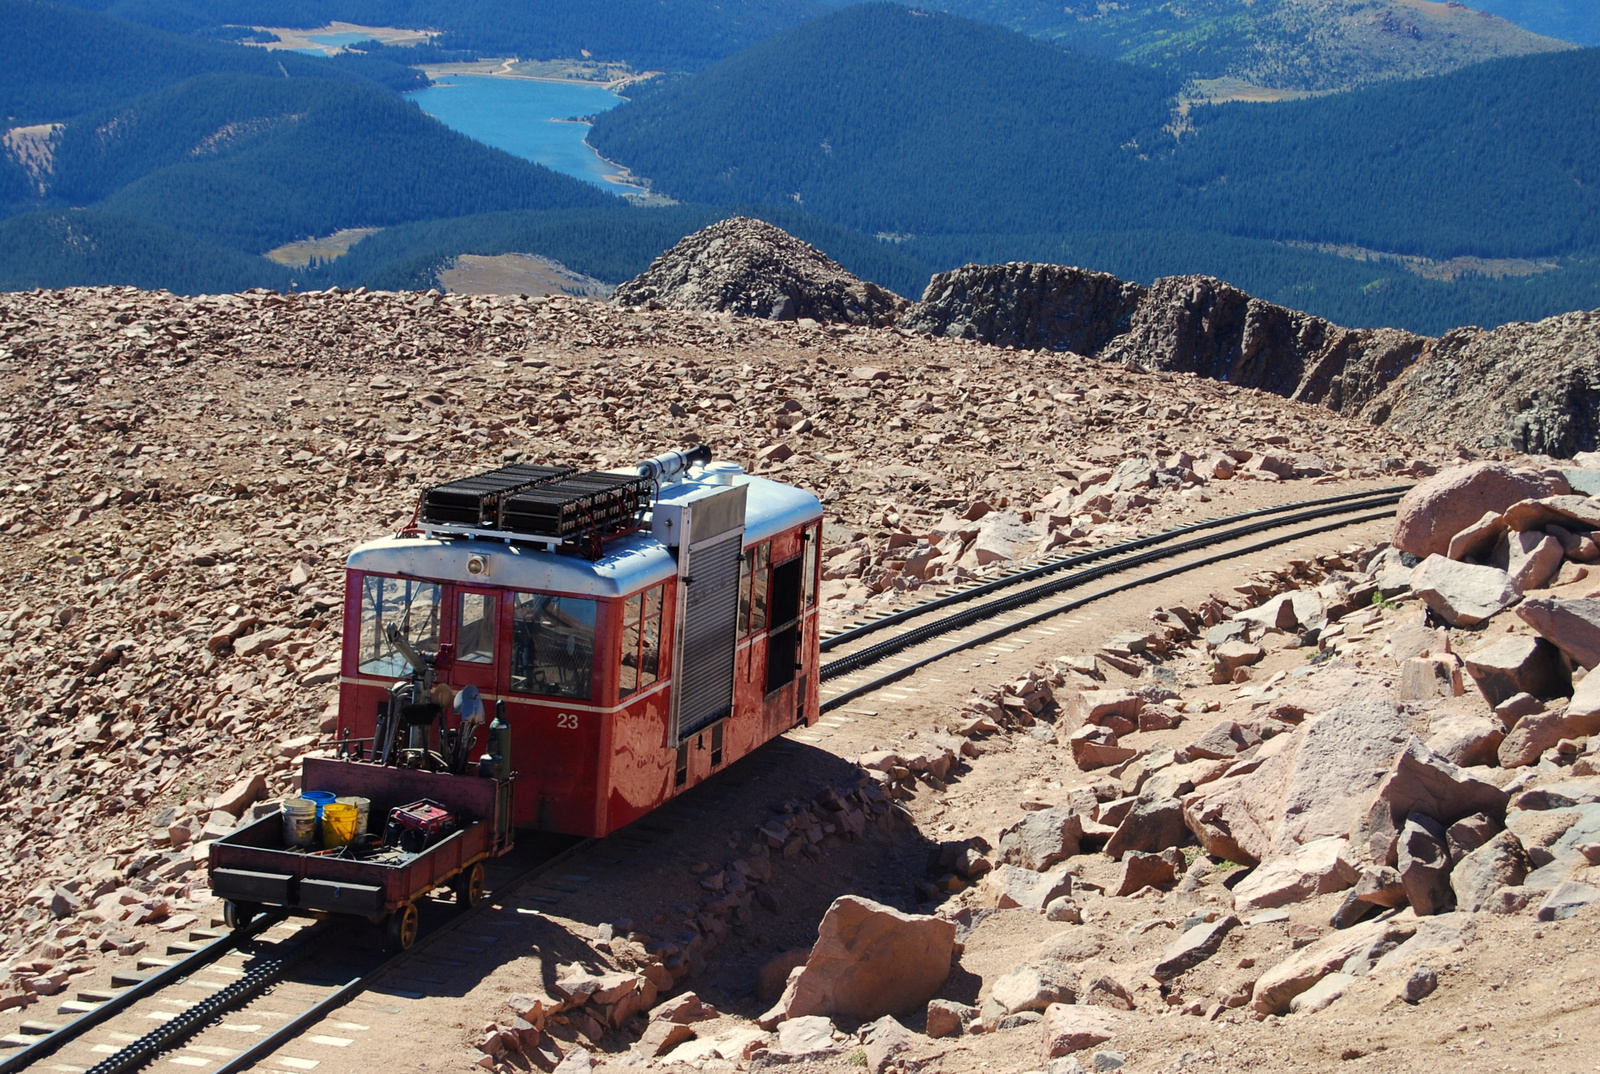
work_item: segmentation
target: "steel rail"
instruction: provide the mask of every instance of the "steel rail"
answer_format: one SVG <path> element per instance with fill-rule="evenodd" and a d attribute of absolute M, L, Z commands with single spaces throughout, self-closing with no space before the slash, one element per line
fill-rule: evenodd
<path fill-rule="evenodd" d="M 819 681 L 823 682 L 866 666 L 932 638 L 1035 602 L 1042 598 L 1124 570 L 1261 532 L 1316 519 L 1398 503 L 1400 494 L 1391 494 L 1256 521 L 1172 545 L 1157 548 L 1089 568 L 1059 579 L 966 609 L 845 655 L 822 666 L 819 672 Z"/>
<path fill-rule="evenodd" d="M 826 712 L 908 676 L 921 668 L 963 651 L 998 640 L 1034 624 L 1123 592 L 1234 558 L 1276 548 L 1288 541 L 1346 528 L 1352 525 L 1392 517 L 1395 511 L 1377 512 L 1297 532 L 1166 569 L 1119 584 L 1110 588 L 1053 606 L 1019 621 L 962 641 L 897 668 L 828 699 L 819 706 L 819 711 Z M 1208 543 L 1219 543 L 1227 537 L 1220 537 Z"/>
<path fill-rule="evenodd" d="M 210 1074 L 241 1074 L 295 1038 L 303 1031 L 366 990 L 368 983 L 417 953 L 422 944 L 417 944 L 410 950 L 397 953 L 370 970 L 351 979 L 242 1052 L 212 1070 Z M 510 890 L 553 868 L 596 843 L 596 839 L 585 839 L 539 862 L 500 885 L 500 889 Z M 429 943 L 491 906 L 492 900 L 486 896 L 477 905 L 454 915 L 444 924 L 423 938 Z"/>
<path fill-rule="evenodd" d="M 313 949 L 321 928 L 290 940 L 285 950 L 269 954 L 240 978 L 215 992 L 89 1068 L 87 1074 L 127 1074 L 138 1071 L 216 1022 L 224 1014 L 248 1003 L 279 982 L 293 963 Z M 0 1064 L 0 1074 L 19 1071 L 44 1058 L 143 999 L 147 999 L 249 941 L 289 916 L 285 910 L 267 913 L 125 991 Z M 238 1074 L 361 992 L 369 981 L 416 953 L 415 947 L 397 954 L 353 978 L 237 1056 L 214 1069 L 212 1074 Z M 595 842 L 585 839 L 542 860 L 501 884 L 502 889 L 513 888 L 552 868 Z M 476 906 L 455 914 L 423 939 L 429 942 L 490 905 L 487 897 Z"/>
<path fill-rule="evenodd" d="M 121 992 L 19 1052 L 0 1061 L 0 1074 L 11 1074 L 50 1056 L 59 1049 L 143 999 L 153 996 L 171 984 L 184 979 L 284 920 L 288 915 L 280 910 L 258 916 L 244 927 L 217 939 L 182 959 L 154 973 L 139 983 Z"/>
<path fill-rule="evenodd" d="M 1102 549 L 1054 560 L 1002 576 L 833 633 L 821 640 L 820 649 L 825 652 L 861 637 L 942 608 L 964 603 L 983 595 L 1072 567 L 1095 562 L 1132 551 L 1168 542 L 1192 533 L 1253 519 L 1334 504 L 1403 494 L 1412 486 L 1390 486 L 1362 492 L 1296 502 L 1193 523 Z"/>

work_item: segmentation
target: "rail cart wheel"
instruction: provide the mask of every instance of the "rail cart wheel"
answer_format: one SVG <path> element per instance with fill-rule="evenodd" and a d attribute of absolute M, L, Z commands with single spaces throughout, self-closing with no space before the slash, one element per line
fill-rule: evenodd
<path fill-rule="evenodd" d="M 223 909 L 224 923 L 229 930 L 236 930 L 246 927 L 261 911 L 261 907 L 255 903 L 225 901 Z"/>
<path fill-rule="evenodd" d="M 409 950 L 416 941 L 418 933 L 418 912 L 415 905 L 408 903 L 395 911 L 389 918 L 386 930 L 387 939 L 390 946 L 399 951 Z"/>
<path fill-rule="evenodd" d="M 484 892 L 485 871 L 483 864 L 479 862 L 472 865 L 454 878 L 452 886 L 457 904 L 465 908 L 475 907 L 482 899 Z"/>

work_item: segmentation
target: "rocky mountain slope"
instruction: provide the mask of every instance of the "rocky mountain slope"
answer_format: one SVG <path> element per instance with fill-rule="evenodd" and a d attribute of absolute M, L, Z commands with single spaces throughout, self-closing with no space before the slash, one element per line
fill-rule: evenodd
<path fill-rule="evenodd" d="M 620 304 L 733 313 L 781 321 L 808 318 L 814 321 L 880 327 L 892 323 L 909 303 L 877 285 L 860 280 L 816 248 L 761 220 L 732 216 L 687 237 L 657 258 L 645 272 L 617 288 L 614 297 Z"/>
<path fill-rule="evenodd" d="M 27 991 L 21 981 L 131 966 L 140 930 L 213 912 L 200 879 L 206 844 L 261 798 L 286 794 L 335 694 L 344 552 L 409 518 L 421 486 L 519 457 L 607 467 L 701 440 L 719 455 L 818 491 L 828 510 L 825 610 L 831 621 L 1042 552 L 1089 548 L 1200 517 L 1330 491 L 1276 487 L 1387 474 L 1435 453 L 1322 409 L 1198 377 L 1133 371 L 897 331 L 636 309 L 571 299 L 479 298 L 421 293 L 250 293 L 190 299 L 126 288 L 0 295 L 0 700 L 11 714 L 0 742 L 8 771 L 0 795 L 0 954 L 29 968 L 0 989 L 0 1004 Z"/>
<path fill-rule="evenodd" d="M 1600 448 L 1600 312 L 1573 312 L 1534 323 L 1512 323 L 1490 331 L 1471 327 L 1454 330 L 1425 346 L 1422 360 L 1401 374 L 1361 412 L 1362 416 L 1407 435 L 1421 435 L 1457 441 L 1479 450 L 1517 450 L 1563 457 Z"/>
<path fill-rule="evenodd" d="M 898 322 L 903 329 L 1012 347 L 1074 352 L 1142 370 L 1188 372 L 1321 405 L 1413 437 L 1459 442 L 1481 452 L 1517 451 L 1563 457 L 1600 448 L 1596 387 L 1600 382 L 1600 311 L 1570 313 L 1533 323 L 1512 323 L 1496 329 L 1461 328 L 1434 339 L 1395 329 L 1351 329 L 1258 299 L 1213 277 L 1166 277 L 1144 287 L 1089 270 L 1024 263 L 972 265 L 934 276 L 922 298 Z"/>
<path fill-rule="evenodd" d="M 1139 369 L 1190 372 L 1355 414 L 1422 352 L 1426 338 L 1393 329 L 1348 330 L 1316 317 L 1257 299 L 1213 277 L 1190 276 L 1160 278 L 1148 289 L 1105 274 L 1067 267 L 1013 263 L 999 266 L 968 266 L 934 276 L 922 298 L 901 319 L 902 328 L 1010 346 L 1072 351 Z"/>

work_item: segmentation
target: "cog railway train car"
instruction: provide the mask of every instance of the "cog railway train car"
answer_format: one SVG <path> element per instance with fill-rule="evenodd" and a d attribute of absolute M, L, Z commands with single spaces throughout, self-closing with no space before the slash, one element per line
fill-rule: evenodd
<path fill-rule="evenodd" d="M 581 836 L 603 836 L 633 821 L 790 728 L 814 722 L 818 712 L 818 591 L 822 511 L 816 496 L 717 461 L 704 446 L 655 457 L 625 471 L 586 472 L 518 463 L 425 490 L 414 522 L 398 535 L 361 545 L 348 558 L 338 736 L 348 749 L 384 764 L 405 764 L 404 755 L 457 757 L 459 771 L 497 740 L 476 734 L 492 712 L 499 715 L 494 731 L 509 736 L 509 768 L 516 771 L 515 826 Z"/>

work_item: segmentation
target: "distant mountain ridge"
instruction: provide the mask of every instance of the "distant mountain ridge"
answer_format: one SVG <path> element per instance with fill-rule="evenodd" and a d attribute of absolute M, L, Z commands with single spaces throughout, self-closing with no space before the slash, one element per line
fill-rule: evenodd
<path fill-rule="evenodd" d="M 1194 275 L 1160 278 L 1148 287 L 1077 267 L 1034 263 L 971 265 L 933 276 L 918 303 L 889 307 L 870 319 L 833 301 L 847 277 L 822 254 L 769 225 L 731 218 L 688 237 L 639 277 L 619 287 L 614 300 L 627 306 L 649 302 L 677 309 L 716 309 L 769 319 L 789 319 L 801 307 L 820 320 L 851 324 L 892 323 L 898 330 L 1060 354 L 1064 364 L 1090 359 L 1155 372 L 1189 373 L 1306 402 L 1398 430 L 1420 440 L 1459 442 L 1483 451 L 1516 450 L 1564 457 L 1600 447 L 1600 308 L 1497 329 L 1459 328 L 1435 338 L 1390 328 L 1352 329 L 1253 296 L 1214 278 Z"/>
<path fill-rule="evenodd" d="M 1428 79 L 1389 81 L 1352 91 L 1282 104 L 1202 106 L 1177 114 L 1180 80 L 1146 68 L 1063 51 L 998 27 L 867 3 L 809 21 L 701 73 L 660 87 L 597 118 L 589 141 L 672 197 L 700 202 L 793 203 L 839 224 L 886 237 L 940 269 L 967 261 L 1070 261 L 1140 279 L 1199 271 L 1348 322 L 1441 331 L 1463 321 L 1533 319 L 1600 300 L 1600 50 L 1574 50 L 1489 62 Z M 1353 247 L 1437 259 L 1464 257 L 1555 260 L 1558 270 L 1502 280 L 1422 281 L 1380 259 L 1361 265 L 1305 248 Z"/>
<path fill-rule="evenodd" d="M 1238 79 L 1252 86 L 1291 91 L 1330 91 L 1387 79 L 1426 77 L 1487 60 L 1572 48 L 1572 44 L 1460 5 L 1412 0 L 1230 0 L 1120 0 L 1116 3 L 1069 0 L 939 0 L 922 6 L 1007 27 L 1064 46 L 1155 68 L 1185 79 Z"/>

